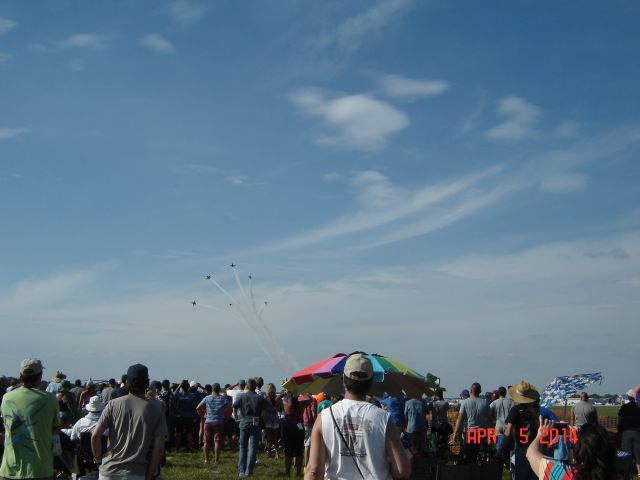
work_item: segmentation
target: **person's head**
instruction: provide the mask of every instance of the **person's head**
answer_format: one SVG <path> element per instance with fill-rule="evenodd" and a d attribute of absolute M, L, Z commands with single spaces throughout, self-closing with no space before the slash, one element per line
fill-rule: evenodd
<path fill-rule="evenodd" d="M 109 386 L 112 388 L 114 388 L 116 385 L 116 380 L 114 378 L 110 378 L 108 382 Z"/>
<path fill-rule="evenodd" d="M 269 383 L 267 386 L 267 396 L 272 397 L 276 395 L 276 387 L 274 383 Z"/>
<path fill-rule="evenodd" d="M 243 379 L 242 379 L 238 381 L 238 386 L 240 390 L 244 390 L 246 386 L 246 381 Z"/>
<path fill-rule="evenodd" d="M 249 378 L 247 381 L 246 385 L 246 389 L 250 391 L 255 391 L 257 383 L 255 378 Z"/>
<path fill-rule="evenodd" d="M 534 404 L 539 401 L 540 395 L 535 386 L 524 380 L 516 385 L 508 388 L 509 394 L 514 402 L 519 405 Z"/>
<path fill-rule="evenodd" d="M 262 377 L 256 377 L 256 388 L 261 389 L 264 385 L 264 381 Z"/>
<path fill-rule="evenodd" d="M 207 395 L 210 395 L 213 391 L 212 386 L 209 384 L 205 384 L 204 389 L 204 390 Z"/>
<path fill-rule="evenodd" d="M 65 391 L 67 391 L 71 389 L 71 385 L 69 381 L 67 380 L 63 380 L 60 384 L 60 390 Z"/>
<path fill-rule="evenodd" d="M 437 400 L 443 400 L 443 393 L 442 389 L 438 388 L 439 389 L 436 389 L 434 396 L 436 399 Z"/>
<path fill-rule="evenodd" d="M 636 394 L 635 389 L 632 388 L 627 391 L 626 394 L 630 402 L 631 401 L 636 402 Z"/>
<path fill-rule="evenodd" d="M 199 383 L 197 381 L 193 380 L 189 383 L 189 390 L 192 391 L 197 391 L 199 387 Z"/>
<path fill-rule="evenodd" d="M 162 388 L 165 390 L 169 390 L 171 385 L 170 386 L 170 381 L 167 379 L 166 379 L 162 381 Z"/>
<path fill-rule="evenodd" d="M 44 368 L 40 360 L 36 358 L 26 358 L 21 362 L 20 369 L 20 377 L 25 387 L 32 388 L 36 386 L 41 382 L 43 370 Z"/>
<path fill-rule="evenodd" d="M 127 381 L 127 374 L 123 374 L 121 377 L 121 383 L 124 385 L 126 385 Z"/>
<path fill-rule="evenodd" d="M 221 388 L 220 384 L 217 382 L 215 382 L 212 387 L 212 391 L 217 395 L 220 394 Z"/>
<path fill-rule="evenodd" d="M 365 354 L 359 353 L 353 353 L 347 360 L 344 366 L 343 373 L 343 384 L 346 391 L 357 396 L 365 396 L 371 388 L 373 377 L 373 367 L 370 359 Z"/>
<path fill-rule="evenodd" d="M 615 472 L 616 448 L 610 434 L 601 425 L 590 423 L 586 423 L 581 428 L 579 434 L 578 441 L 574 449 L 574 453 L 575 465 L 580 474 L 580 478 L 587 480 L 601 480 L 612 478 L 610 472 Z"/>
<path fill-rule="evenodd" d="M 127 385 L 129 392 L 135 395 L 143 395 L 149 384 L 149 379 L 148 368 L 141 364 L 136 364 L 129 367 L 127 373 Z"/>
<path fill-rule="evenodd" d="M 82 383 L 80 379 L 76 379 L 74 383 L 75 387 L 82 387 Z"/>
<path fill-rule="evenodd" d="M 480 394 L 482 390 L 481 391 L 481 386 L 478 382 L 474 382 L 471 386 L 470 388 L 470 392 L 471 396 L 478 397 Z"/>
<path fill-rule="evenodd" d="M 505 398 L 507 393 L 506 387 L 502 386 L 498 388 L 498 392 L 500 397 L 503 398 Z"/>
<path fill-rule="evenodd" d="M 463 389 L 460 394 L 460 398 L 462 399 L 466 399 L 469 398 L 470 395 L 469 390 L 465 389 Z"/>
<path fill-rule="evenodd" d="M 585 392 L 581 392 L 580 395 L 580 400 L 584 402 L 588 402 L 589 400 L 589 395 Z"/>
<path fill-rule="evenodd" d="M 189 381 L 185 379 L 183 379 L 180 384 L 180 389 L 185 392 L 189 390 Z"/>
<path fill-rule="evenodd" d="M 95 386 L 94 382 L 90 380 L 86 383 L 86 390 L 90 391 L 94 390 Z"/>

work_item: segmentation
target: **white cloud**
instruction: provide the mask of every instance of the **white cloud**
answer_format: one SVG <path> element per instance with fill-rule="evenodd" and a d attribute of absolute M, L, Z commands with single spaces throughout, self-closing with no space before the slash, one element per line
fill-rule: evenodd
<path fill-rule="evenodd" d="M 492 140 L 509 141 L 516 141 L 531 138 L 537 135 L 536 125 L 542 113 L 540 108 L 527 102 L 520 97 L 514 96 L 509 96 L 500 100 L 498 104 L 498 112 L 507 119 L 504 122 L 492 128 L 486 132 L 486 136 Z"/>
<path fill-rule="evenodd" d="M 10 139 L 24 134 L 28 132 L 29 130 L 25 128 L 0 128 L 0 141 Z"/>
<path fill-rule="evenodd" d="M 184 26 L 188 26 L 192 25 L 201 19 L 207 13 L 207 7 L 201 4 L 184 0 L 177 0 L 168 5 L 167 11 L 174 21 Z"/>
<path fill-rule="evenodd" d="M 581 189 L 586 186 L 588 179 L 587 175 L 579 173 L 561 173 L 556 175 L 548 177 L 542 179 L 541 183 L 541 187 L 543 190 L 555 193 L 562 193 Z"/>
<path fill-rule="evenodd" d="M 580 123 L 574 122 L 564 122 L 557 126 L 554 133 L 558 136 L 564 138 L 574 137 L 578 135 L 581 126 Z"/>
<path fill-rule="evenodd" d="M 348 52 L 355 52 L 360 48 L 366 36 L 372 32 L 378 32 L 388 23 L 405 10 L 413 2 L 410 0 L 384 0 L 359 15 L 349 18 L 340 25 L 336 31 L 320 40 L 321 45 L 325 45 L 336 44 L 341 49 Z"/>
<path fill-rule="evenodd" d="M 173 54 L 176 50 L 174 46 L 167 40 L 159 34 L 148 34 L 140 39 L 140 44 L 150 50 L 160 54 Z"/>
<path fill-rule="evenodd" d="M 238 174 L 234 175 L 230 175 L 226 177 L 226 179 L 231 185 L 238 186 L 246 185 L 247 179 L 249 178 L 245 175 Z"/>
<path fill-rule="evenodd" d="M 17 26 L 16 22 L 10 19 L 0 17 L 0 35 L 3 35 L 10 32 L 11 31 Z"/>
<path fill-rule="evenodd" d="M 318 139 L 320 144 L 347 146 L 368 151 L 378 150 L 384 146 L 391 135 L 409 126 L 409 118 L 390 104 L 362 94 L 345 96 L 331 99 L 317 89 L 304 89 L 296 92 L 291 96 L 292 102 L 306 114 L 312 116 L 320 118 L 328 128 L 339 131 L 339 135 L 328 135 Z"/>
<path fill-rule="evenodd" d="M 411 79 L 402 77 L 395 75 L 385 75 L 380 80 L 380 86 L 386 95 L 399 100 L 412 100 L 439 95 L 445 92 L 449 89 L 448 82 L 441 80 Z"/>
<path fill-rule="evenodd" d="M 354 189 L 359 209 L 352 214 L 344 216 L 321 227 L 266 247 L 265 251 L 286 250 L 331 241 L 347 236 L 370 231 L 394 224 L 403 220 L 412 221 L 413 216 L 426 216 L 432 209 L 454 199 L 468 190 L 498 173 L 501 169 L 493 167 L 476 174 L 468 175 L 452 181 L 426 185 L 413 190 L 402 188 L 391 183 L 388 178 L 378 172 L 372 171 L 363 172 L 352 178 L 350 183 Z M 398 228 L 393 225 L 391 230 Z"/>
<path fill-rule="evenodd" d="M 94 34 L 81 33 L 72 35 L 57 43 L 58 48 L 63 49 L 84 49 L 97 50 L 104 49 L 106 46 L 107 37 Z"/>

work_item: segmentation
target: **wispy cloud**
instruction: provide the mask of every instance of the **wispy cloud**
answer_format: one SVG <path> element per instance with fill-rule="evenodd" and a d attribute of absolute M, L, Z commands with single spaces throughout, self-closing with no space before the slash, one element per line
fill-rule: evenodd
<path fill-rule="evenodd" d="M 486 136 L 492 140 L 505 141 L 516 141 L 531 138 L 537 135 L 537 123 L 542 114 L 542 110 L 538 107 L 527 102 L 523 98 L 516 96 L 509 96 L 500 100 L 498 104 L 498 112 L 501 116 L 506 117 L 504 122 L 492 128 L 486 132 Z"/>
<path fill-rule="evenodd" d="M 557 126 L 554 132 L 557 136 L 564 138 L 568 138 L 577 136 L 581 127 L 580 123 L 574 122 L 564 122 Z"/>
<path fill-rule="evenodd" d="M 167 8 L 167 12 L 174 21 L 184 26 L 189 26 L 194 24 L 200 20 L 207 12 L 207 8 L 204 4 L 183 0 L 178 0 L 169 4 Z"/>
<path fill-rule="evenodd" d="M 346 146 L 367 151 L 376 151 L 383 147 L 391 135 L 403 129 L 409 125 L 409 118 L 403 113 L 390 104 L 363 94 L 343 96 L 332 98 L 320 90 L 308 88 L 296 91 L 291 97 L 291 101 L 307 115 L 320 118 L 330 130 L 337 130 L 338 134 L 328 134 L 318 139 L 319 144 Z"/>
<path fill-rule="evenodd" d="M 0 140 L 7 140 L 24 134 L 28 132 L 29 130 L 25 128 L 0 128 Z"/>
<path fill-rule="evenodd" d="M 230 175 L 226 177 L 227 182 L 235 186 L 240 186 L 247 185 L 248 176 L 240 174 L 236 174 L 234 175 Z"/>
<path fill-rule="evenodd" d="M 560 174 L 550 176 L 542 179 L 540 185 L 542 190 L 557 193 L 562 193 L 581 189 L 585 187 L 588 181 L 587 175 L 580 173 L 558 173 Z"/>
<path fill-rule="evenodd" d="M 148 34 L 140 39 L 140 44 L 144 47 L 156 53 L 163 54 L 172 54 L 176 52 L 175 47 L 167 40 L 162 36 L 158 34 Z"/>
<path fill-rule="evenodd" d="M 357 51 L 361 47 L 365 37 L 373 32 L 379 32 L 383 27 L 408 8 L 412 2 L 411 0 L 384 0 L 367 10 L 355 16 L 348 19 L 341 24 L 336 31 L 322 38 L 319 42 L 321 46 L 327 46 L 335 43 L 342 50 L 351 53 Z"/>
<path fill-rule="evenodd" d="M 588 177 L 577 169 L 591 162 L 605 160 L 633 144 L 640 142 L 640 128 L 629 127 L 593 139 L 588 142 L 579 142 L 565 149 L 542 153 L 510 167 L 497 165 L 477 173 L 465 175 L 447 182 L 426 185 L 413 189 L 394 184 L 387 176 L 373 170 L 360 173 L 351 178 L 349 184 L 353 190 L 356 203 L 353 213 L 339 218 L 325 225 L 258 249 L 258 251 L 274 251 L 287 250 L 332 241 L 358 234 L 357 238 L 349 240 L 355 249 L 373 248 L 427 235 L 470 217 L 506 200 L 519 192 L 537 188 L 550 193 L 563 193 L 582 188 L 587 184 Z"/>
<path fill-rule="evenodd" d="M 435 96 L 442 94 L 449 89 L 449 83 L 443 80 L 411 79 L 395 75 L 385 75 L 379 80 L 380 87 L 385 94 L 395 99 L 406 101 Z"/>
<path fill-rule="evenodd" d="M 479 173 L 468 175 L 452 181 L 426 185 L 414 190 L 403 188 L 392 184 L 387 177 L 376 171 L 363 172 L 352 178 L 350 183 L 354 190 L 360 209 L 353 214 L 345 216 L 316 229 L 266 247 L 266 250 L 283 250 L 331 241 L 350 235 L 373 230 L 428 211 L 432 207 L 456 197 L 484 180 L 497 174 L 501 169 L 493 167 Z"/>
<path fill-rule="evenodd" d="M 104 49 L 107 43 L 108 37 L 101 35 L 85 33 L 80 33 L 69 36 L 56 44 L 61 49 L 82 49 L 97 50 Z"/>
<path fill-rule="evenodd" d="M 17 25 L 18 24 L 14 21 L 10 19 L 0 17 L 0 36 L 8 33 L 14 29 Z"/>

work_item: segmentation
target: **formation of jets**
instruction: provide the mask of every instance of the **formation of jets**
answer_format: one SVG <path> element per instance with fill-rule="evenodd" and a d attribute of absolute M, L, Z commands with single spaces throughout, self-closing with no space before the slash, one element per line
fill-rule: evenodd
<path fill-rule="evenodd" d="M 193 307 L 195 307 L 197 303 L 196 300 L 193 300 L 191 303 Z"/>

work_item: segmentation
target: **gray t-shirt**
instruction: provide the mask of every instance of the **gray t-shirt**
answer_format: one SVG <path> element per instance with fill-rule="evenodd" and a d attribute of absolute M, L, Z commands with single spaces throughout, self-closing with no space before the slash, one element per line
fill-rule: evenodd
<path fill-rule="evenodd" d="M 573 408 L 573 413 L 575 417 L 575 426 L 580 427 L 586 423 L 597 423 L 597 411 L 595 407 L 589 403 L 581 400 Z"/>
<path fill-rule="evenodd" d="M 505 426 L 505 421 L 510 410 L 513 404 L 512 400 L 510 398 L 502 397 L 493 401 L 490 405 L 490 409 L 492 417 L 496 419 L 496 430 L 498 434 L 503 434 Z"/>
<path fill-rule="evenodd" d="M 475 428 L 487 428 L 488 424 L 488 406 L 484 398 L 474 397 L 470 397 L 461 402 L 460 415 L 466 415 L 466 429 Z"/>
<path fill-rule="evenodd" d="M 166 421 L 162 407 L 157 403 L 128 393 L 128 395 L 113 399 L 108 403 L 100 418 L 99 423 L 109 429 L 107 452 L 104 456 L 100 471 L 100 477 L 131 476 L 144 476 L 146 471 L 153 443 L 156 437 L 167 437 Z"/>

